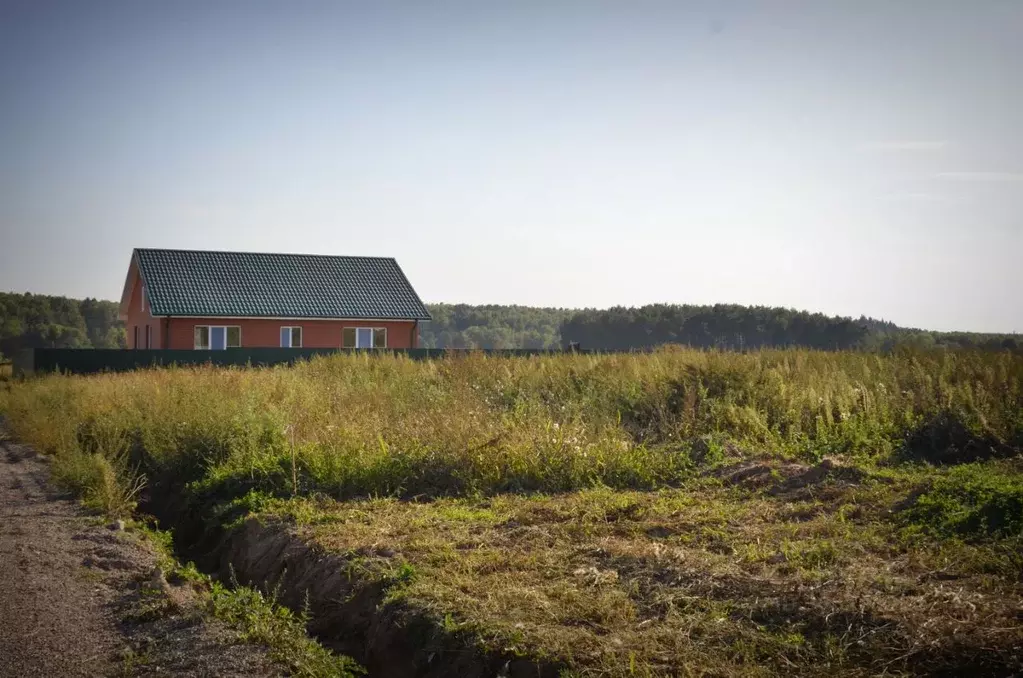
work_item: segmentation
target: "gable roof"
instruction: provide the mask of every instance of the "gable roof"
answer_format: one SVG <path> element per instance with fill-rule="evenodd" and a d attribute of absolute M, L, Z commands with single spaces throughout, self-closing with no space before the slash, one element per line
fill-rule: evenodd
<path fill-rule="evenodd" d="M 395 260 L 391 258 L 180 250 L 137 248 L 133 254 L 133 264 L 143 281 L 152 314 L 158 316 L 259 317 L 403 320 L 430 320 L 429 313 Z"/>

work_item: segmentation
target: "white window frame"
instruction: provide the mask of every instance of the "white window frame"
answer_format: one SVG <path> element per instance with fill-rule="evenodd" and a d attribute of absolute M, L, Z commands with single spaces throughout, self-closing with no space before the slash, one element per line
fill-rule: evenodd
<path fill-rule="evenodd" d="M 358 349 L 387 348 L 387 328 L 383 327 L 343 327 L 342 332 L 341 345 L 343 349 Z M 359 340 L 360 330 L 371 330 L 371 346 L 359 346 Z M 344 334 L 346 330 L 351 330 L 355 332 L 355 346 L 345 346 L 344 341 Z M 377 332 L 382 332 L 384 337 L 383 346 L 375 347 Z"/>
<path fill-rule="evenodd" d="M 132 348 L 136 350 L 140 348 L 139 343 L 139 326 L 134 324 L 133 329 L 133 339 Z"/>
<path fill-rule="evenodd" d="M 304 330 L 302 326 L 293 325 L 289 326 L 281 326 L 280 331 L 289 330 L 288 344 L 286 347 L 282 342 L 280 347 L 289 348 L 302 348 L 304 340 Z M 297 346 L 294 341 L 294 331 L 299 330 L 299 341 Z"/>
<path fill-rule="evenodd" d="M 237 325 L 206 325 L 198 324 L 193 326 L 193 346 L 194 350 L 212 350 L 209 343 L 211 339 L 213 329 L 222 327 L 225 331 L 225 348 L 240 348 L 242 345 L 242 339 L 241 326 Z M 198 328 L 207 328 L 207 345 L 202 347 L 197 344 L 195 335 Z M 228 330 L 236 327 L 238 331 L 238 346 L 232 346 L 227 344 Z"/>
<path fill-rule="evenodd" d="M 148 324 L 146 326 L 145 339 L 146 349 L 153 349 L 152 342 L 152 326 Z"/>

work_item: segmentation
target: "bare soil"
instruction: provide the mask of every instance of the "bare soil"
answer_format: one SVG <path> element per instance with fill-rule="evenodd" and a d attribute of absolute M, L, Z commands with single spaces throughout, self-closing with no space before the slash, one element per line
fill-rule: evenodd
<path fill-rule="evenodd" d="M 167 585 L 156 572 L 158 557 L 138 535 L 90 516 L 75 502 L 58 494 L 49 484 L 47 460 L 27 448 L 0 439 L 0 677 L 101 676 L 273 676 L 285 674 L 267 656 L 263 648 L 242 643 L 235 632 L 204 616 L 188 587 Z M 154 589 L 148 586 L 155 581 L 162 585 Z"/>

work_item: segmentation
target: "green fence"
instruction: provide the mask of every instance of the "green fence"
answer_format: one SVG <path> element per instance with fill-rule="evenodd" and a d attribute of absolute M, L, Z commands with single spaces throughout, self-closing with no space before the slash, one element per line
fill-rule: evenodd
<path fill-rule="evenodd" d="M 290 348 L 234 348 L 223 350 L 137 350 L 115 349 L 31 349 L 22 351 L 14 355 L 14 376 L 56 372 L 82 374 L 129 371 L 139 369 L 174 365 L 263 366 L 289 364 L 316 356 L 345 352 L 388 353 L 405 355 L 413 359 L 433 359 L 471 352 L 464 349 L 348 349 Z M 513 356 L 530 356 L 557 353 L 562 351 L 523 349 L 485 349 L 480 351 L 490 355 Z"/>

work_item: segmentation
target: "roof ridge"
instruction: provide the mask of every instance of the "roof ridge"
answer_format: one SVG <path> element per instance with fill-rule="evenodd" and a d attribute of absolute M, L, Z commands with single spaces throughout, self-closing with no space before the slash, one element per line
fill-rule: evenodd
<path fill-rule="evenodd" d="M 315 253 L 285 252 L 262 252 L 242 250 L 184 249 L 180 248 L 136 247 L 134 251 L 145 252 L 196 253 L 201 254 L 234 254 L 253 255 L 299 257 L 341 258 L 350 259 L 363 259 L 396 261 L 395 257 L 367 255 L 323 254 Z"/>

